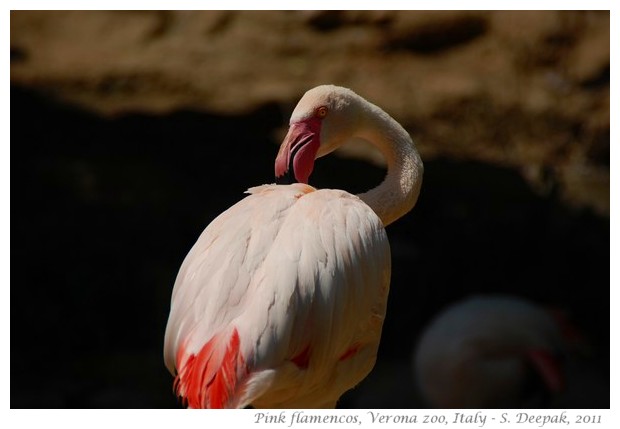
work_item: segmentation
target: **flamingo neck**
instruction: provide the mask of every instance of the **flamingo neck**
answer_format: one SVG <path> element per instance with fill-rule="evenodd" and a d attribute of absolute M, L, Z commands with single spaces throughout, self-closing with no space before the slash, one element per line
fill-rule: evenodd
<path fill-rule="evenodd" d="M 423 164 L 414 144 L 410 136 L 403 127 L 386 113 L 375 105 L 369 103 L 365 110 L 365 126 L 358 132 L 358 137 L 364 138 L 374 145 L 382 152 L 387 164 L 387 174 L 382 183 L 376 187 L 357 196 L 372 208 L 386 226 L 398 219 L 413 208 L 418 198 L 422 182 Z"/>

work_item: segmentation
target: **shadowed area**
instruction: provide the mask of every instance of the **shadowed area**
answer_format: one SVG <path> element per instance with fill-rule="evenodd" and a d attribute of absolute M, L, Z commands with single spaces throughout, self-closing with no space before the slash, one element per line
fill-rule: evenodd
<path fill-rule="evenodd" d="M 179 110 L 166 115 L 130 114 L 105 118 L 16 85 L 11 88 L 11 408 L 126 408 L 176 407 L 171 378 L 163 364 L 162 345 L 172 286 L 181 261 L 204 227 L 216 216 L 241 198 L 248 187 L 273 181 L 273 162 L 277 149 L 275 136 L 289 116 L 275 104 L 266 104 L 247 113 L 231 116 Z M 546 198 L 536 195 L 516 171 L 488 164 L 439 158 L 426 162 L 421 198 L 412 213 L 388 227 L 393 259 L 393 276 L 387 316 L 377 366 L 368 379 L 341 399 L 340 407 L 404 408 L 425 406 L 415 394 L 411 370 L 411 349 L 427 321 L 445 305 L 474 292 L 507 292 L 564 308 L 589 339 L 593 351 L 578 395 L 563 406 L 567 408 L 609 407 L 609 219 L 562 205 L 552 191 Z M 318 187 L 334 187 L 360 193 L 382 180 L 383 170 L 362 161 L 330 156 L 317 162 L 311 183 Z"/>

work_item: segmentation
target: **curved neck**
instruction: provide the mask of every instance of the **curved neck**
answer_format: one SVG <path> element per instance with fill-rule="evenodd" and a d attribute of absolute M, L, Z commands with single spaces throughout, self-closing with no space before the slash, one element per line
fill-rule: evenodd
<path fill-rule="evenodd" d="M 364 125 L 357 136 L 367 140 L 378 148 L 386 159 L 387 167 L 386 177 L 380 185 L 357 196 L 372 208 L 386 226 L 398 219 L 413 208 L 418 198 L 422 182 L 423 164 L 421 159 L 410 136 L 403 127 L 386 113 L 375 105 L 368 103 L 364 116 Z"/>

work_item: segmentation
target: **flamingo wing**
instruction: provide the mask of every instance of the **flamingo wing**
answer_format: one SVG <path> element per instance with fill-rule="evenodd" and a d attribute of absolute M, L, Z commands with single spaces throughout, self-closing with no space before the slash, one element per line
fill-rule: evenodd
<path fill-rule="evenodd" d="M 207 227 L 187 256 L 178 274 L 173 293 L 164 349 L 166 365 L 176 376 L 176 391 L 193 407 L 242 407 L 252 403 L 258 406 L 299 407 L 333 406 L 340 395 L 363 379 L 373 366 L 379 341 L 389 287 L 390 265 L 389 246 L 381 221 L 369 207 L 356 197 L 343 191 L 327 190 L 316 191 L 307 185 L 296 184 L 288 186 L 267 185 L 249 190 L 251 194 L 218 217 Z"/>

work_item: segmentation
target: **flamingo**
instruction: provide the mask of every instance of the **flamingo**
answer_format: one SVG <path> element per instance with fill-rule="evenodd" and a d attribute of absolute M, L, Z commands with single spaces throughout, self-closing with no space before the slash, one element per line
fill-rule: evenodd
<path fill-rule="evenodd" d="M 429 405 L 438 408 L 539 408 L 564 390 L 566 381 L 563 363 L 570 342 L 577 339 L 578 335 L 566 320 L 562 321 L 547 309 L 520 298 L 501 295 L 477 295 L 451 305 L 433 319 L 421 336 L 414 352 L 414 372 L 420 392 Z"/>
<path fill-rule="evenodd" d="M 342 394 L 365 378 L 374 366 L 386 309 L 391 267 L 390 250 L 385 227 L 412 209 L 420 192 L 423 164 L 409 134 L 383 110 L 348 89 L 331 85 L 322 85 L 305 92 L 292 114 L 288 131 L 275 160 L 276 183 L 249 188 L 247 196 L 214 219 L 201 234 L 182 264 L 173 289 L 170 313 L 165 335 L 164 354 L 166 366 L 173 375 L 175 392 L 189 408 L 333 408 Z M 341 190 L 317 189 L 307 184 L 316 158 L 326 155 L 353 138 L 367 139 L 382 151 L 387 161 L 387 174 L 380 186 L 356 196 Z"/>

